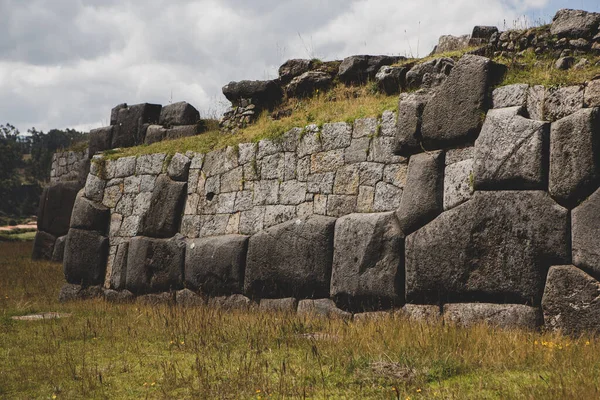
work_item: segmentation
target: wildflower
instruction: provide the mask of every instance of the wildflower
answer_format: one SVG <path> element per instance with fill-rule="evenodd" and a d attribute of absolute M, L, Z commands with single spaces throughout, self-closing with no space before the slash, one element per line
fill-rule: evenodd
<path fill-rule="evenodd" d="M 57 398 L 56 394 L 53 394 L 52 397 L 52 399 L 56 399 Z"/>
<path fill-rule="evenodd" d="M 415 391 L 417 391 L 417 393 L 421 393 L 422 389 L 421 391 L 421 388 L 419 388 Z"/>
<path fill-rule="evenodd" d="M 183 341 L 180 342 L 181 345 L 185 345 L 185 342 Z"/>
<path fill-rule="evenodd" d="M 589 346 L 590 344 L 589 340 L 588 342 L 587 340 L 585 343 L 586 346 Z"/>
<path fill-rule="evenodd" d="M 143 384 L 144 387 L 147 387 L 148 385 L 147 381 L 146 383 L 145 381 Z"/>
<path fill-rule="evenodd" d="M 155 386 L 156 384 L 156 382 L 152 382 L 151 385 L 151 386 Z"/>
<path fill-rule="evenodd" d="M 256 389 L 256 393 L 261 393 L 261 390 L 260 389 Z"/>
<path fill-rule="evenodd" d="M 538 341 L 536 339 L 534 342 L 534 345 L 538 345 Z"/>

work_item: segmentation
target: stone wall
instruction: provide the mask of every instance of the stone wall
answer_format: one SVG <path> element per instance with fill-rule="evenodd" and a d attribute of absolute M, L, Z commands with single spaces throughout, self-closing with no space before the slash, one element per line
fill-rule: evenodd
<path fill-rule="evenodd" d="M 51 184 L 56 182 L 77 181 L 85 182 L 89 169 L 89 158 L 88 151 L 87 149 L 81 152 L 69 151 L 53 153 L 50 177 Z"/>

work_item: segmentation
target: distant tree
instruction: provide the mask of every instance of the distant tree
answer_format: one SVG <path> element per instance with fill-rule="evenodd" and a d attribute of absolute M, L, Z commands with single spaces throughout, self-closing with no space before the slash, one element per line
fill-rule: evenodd
<path fill-rule="evenodd" d="M 15 171 L 22 163 L 22 156 L 21 147 L 18 141 L 19 131 L 13 126 L 9 124 L 4 125 L 0 125 L 0 184 L 5 181 L 12 179 L 15 175 Z"/>
<path fill-rule="evenodd" d="M 28 130 L 31 141 L 31 173 L 34 178 L 41 181 L 45 181 L 49 179 L 50 167 L 51 169 L 52 156 L 55 152 L 67 148 L 73 144 L 84 139 L 86 134 L 72 129 L 61 130 L 53 129 L 46 133 L 32 128 Z"/>

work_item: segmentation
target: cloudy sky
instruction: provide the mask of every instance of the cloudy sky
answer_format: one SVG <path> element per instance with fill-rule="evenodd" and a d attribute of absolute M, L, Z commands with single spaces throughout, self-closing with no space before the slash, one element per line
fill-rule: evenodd
<path fill-rule="evenodd" d="M 231 80 L 276 78 L 278 66 L 290 58 L 340 59 L 353 54 L 382 54 L 423 56 L 430 52 L 441 34 L 469 34 L 474 25 L 497 25 L 501 30 L 550 21 L 557 9 L 578 8 L 600 12 L 600 0 L 245 0 L 0 0 L 0 124 L 10 122 L 23 132 L 32 127 L 43 130 L 71 127 L 84 130 L 109 124 L 110 108 L 119 103 L 150 102 L 164 104 L 185 100 L 197 107 L 204 116 L 217 116 L 228 104 L 220 88 Z"/>

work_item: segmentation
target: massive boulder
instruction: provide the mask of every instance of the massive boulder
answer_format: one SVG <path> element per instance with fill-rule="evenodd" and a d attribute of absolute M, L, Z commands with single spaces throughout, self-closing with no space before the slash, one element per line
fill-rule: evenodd
<path fill-rule="evenodd" d="M 306 97 L 311 96 L 318 90 L 325 91 L 332 85 L 332 77 L 328 73 L 314 71 L 304 72 L 303 74 L 292 79 L 285 89 L 287 97 Z"/>
<path fill-rule="evenodd" d="M 375 76 L 375 79 L 380 90 L 387 95 L 391 95 L 399 93 L 401 89 L 405 86 L 405 82 L 406 74 L 408 71 L 407 67 L 395 66 L 382 66 Z"/>
<path fill-rule="evenodd" d="M 111 148 L 130 147 L 144 143 L 145 134 L 148 124 L 154 124 L 159 121 L 162 105 L 144 103 L 120 108 L 119 107 L 117 118 L 116 125 L 113 131 Z"/>
<path fill-rule="evenodd" d="M 598 33 L 598 28 L 600 24 L 600 14 L 580 10 L 566 9 L 560 9 L 555 15 L 549 32 L 560 37 L 579 38 L 589 38 Z"/>
<path fill-rule="evenodd" d="M 575 335 L 579 335 L 585 332 L 591 333 L 600 331 L 600 282 L 580 269 L 570 265 L 553 266 L 549 271 L 542 301 L 542 306 L 546 328 L 556 330 Z"/>
<path fill-rule="evenodd" d="M 222 91 L 226 98 L 233 104 L 237 106 L 241 105 L 241 100 L 245 99 L 249 100 L 259 108 L 271 108 L 280 102 L 283 96 L 283 93 L 277 81 L 273 80 L 265 81 L 251 81 L 246 80 L 238 82 L 231 82 L 223 87 Z"/>
<path fill-rule="evenodd" d="M 200 115 L 197 109 L 187 102 L 182 101 L 162 107 L 159 119 L 159 124 L 165 127 L 184 125 L 196 125 L 200 119 Z"/>
<path fill-rule="evenodd" d="M 503 75 L 505 68 L 487 58 L 473 55 L 465 55 L 458 61 L 448 77 L 424 109 L 423 116 L 422 134 L 426 149 L 440 148 L 449 145 L 471 141 L 475 139 L 481 128 L 485 114 L 491 105 L 491 88 Z"/>
<path fill-rule="evenodd" d="M 308 298 L 329 297 L 330 282 L 333 253 L 333 246 L 335 219 L 321 216 L 312 216 L 305 219 L 297 219 L 280 224 L 260 232 L 251 237 L 249 241 L 247 261 L 244 285 L 244 293 L 250 297 L 267 298 L 280 298 L 285 297 Z"/>
<path fill-rule="evenodd" d="M 442 57 L 443 58 L 438 58 L 415 65 L 406 74 L 406 87 L 409 89 L 416 89 L 424 87 L 432 87 L 441 84 L 451 72 L 455 64 L 454 59 Z"/>
<path fill-rule="evenodd" d="M 140 234 L 146 236 L 160 238 L 172 237 L 178 230 L 183 208 L 185 203 L 186 182 L 179 182 L 171 180 L 168 176 L 162 175 L 157 178 L 150 202 L 150 206 L 147 212 L 143 216 L 140 226 Z"/>
<path fill-rule="evenodd" d="M 38 216 L 38 230 L 44 231 L 50 233 L 56 237 L 66 235 L 69 230 L 71 215 L 74 203 L 81 186 L 80 182 L 70 181 L 68 182 L 61 182 L 55 183 L 43 191 L 40 201 L 40 206 Z"/>
<path fill-rule="evenodd" d="M 452 36 L 454 35 L 444 35 L 439 37 L 438 43 L 435 47 L 431 54 L 432 55 L 439 54 L 452 51 L 462 50 L 468 48 L 469 44 L 470 35 Z"/>
<path fill-rule="evenodd" d="M 114 127 L 113 126 L 109 126 L 91 130 L 89 134 L 89 153 L 90 157 L 97 153 L 102 152 L 108 150 L 112 148 L 112 139 Z"/>
<path fill-rule="evenodd" d="M 307 72 L 312 70 L 314 66 L 314 61 L 307 59 L 290 59 L 280 66 L 278 71 L 279 75 L 279 79 L 283 84 L 287 84 L 295 78 Z"/>
<path fill-rule="evenodd" d="M 80 229 L 95 231 L 102 233 L 106 233 L 110 219 L 110 210 L 100 203 L 97 203 L 84 197 L 82 189 L 77 197 L 75 201 L 71 218 L 70 227 Z"/>
<path fill-rule="evenodd" d="M 481 132 L 475 143 L 474 174 L 474 185 L 476 189 L 544 189 L 547 181 L 547 151 L 550 133 L 550 124 L 525 118 L 518 114 L 523 110 L 520 106 L 510 108 L 494 109 L 489 111 Z"/>
<path fill-rule="evenodd" d="M 376 214 L 351 214 L 338 219 L 335 229 L 334 252 L 331 282 L 331 295 L 342 308 L 354 310 L 374 309 L 379 306 L 386 307 L 401 303 L 404 298 L 404 292 L 403 243 L 404 237 L 394 213 L 380 213 Z"/>
<path fill-rule="evenodd" d="M 582 200 L 595 190 L 600 182 L 600 108 L 591 108 L 581 110 L 552 124 L 550 139 L 550 159 L 549 192 L 559 203 L 572 207 Z"/>
<path fill-rule="evenodd" d="M 419 91 L 412 93 L 401 93 L 399 100 L 394 152 L 396 155 L 407 156 L 422 151 L 422 139 L 421 134 L 422 116 L 425 106 L 431 97 L 431 94 L 424 91 Z"/>
<path fill-rule="evenodd" d="M 546 90 L 543 102 L 543 114 L 545 120 L 553 122 L 572 114 L 584 107 L 584 85 L 577 85 L 572 86 L 553 88 Z"/>
<path fill-rule="evenodd" d="M 111 110 L 110 123 L 111 126 L 117 125 L 118 121 L 118 115 L 120 110 L 128 107 L 126 103 L 121 103 L 116 106 Z"/>
<path fill-rule="evenodd" d="M 130 240 L 127 261 L 126 288 L 136 294 L 153 293 L 181 289 L 183 281 L 183 272 L 186 244 L 182 237 L 176 236 L 170 239 L 156 239 L 144 237 L 135 237 Z"/>
<path fill-rule="evenodd" d="M 572 237 L 573 264 L 579 267 L 584 268 L 600 276 L 600 188 L 587 199 L 572 211 L 572 223 L 571 221 Z"/>
<path fill-rule="evenodd" d="M 339 66 L 338 75 L 341 82 L 348 84 L 353 84 L 364 83 L 375 78 L 375 76 L 382 66 L 387 65 L 391 65 L 406 58 L 402 57 L 379 55 L 381 56 L 363 55 L 356 55 L 345 58 Z"/>
<path fill-rule="evenodd" d="M 213 296 L 220 296 L 241 293 L 243 285 L 248 243 L 248 237 L 240 235 L 226 235 L 220 236 L 195 239 L 188 242 L 185 259 L 185 286 L 195 290 L 199 290 L 203 293 Z"/>
<path fill-rule="evenodd" d="M 97 232 L 77 229 L 70 229 L 66 239 L 63 266 L 66 280 L 68 283 L 85 286 L 100 285 L 104 282 L 108 252 L 108 238 Z"/>
<path fill-rule="evenodd" d="M 437 151 L 413 155 L 409 161 L 407 182 L 405 187 L 397 214 L 401 229 L 406 234 L 412 233 L 437 216 L 443 209 L 443 196 L 444 168 L 445 164 L 444 159 L 445 154 L 441 151 Z"/>
<path fill-rule="evenodd" d="M 495 26 L 475 26 L 472 32 L 471 37 L 469 41 L 469 46 L 474 47 L 485 45 L 489 42 L 493 35 L 498 33 L 498 28 Z"/>
<path fill-rule="evenodd" d="M 493 92 L 493 108 L 522 107 L 526 107 L 528 98 L 529 86 L 528 84 L 513 84 L 496 88 Z"/>
<path fill-rule="evenodd" d="M 406 297 L 409 302 L 423 303 L 428 302 L 481 301 L 497 303 L 516 303 L 539 304 L 547 271 L 550 265 L 563 263 L 569 259 L 569 226 L 568 211 L 554 202 L 547 193 L 539 191 L 504 191 L 500 192 L 476 192 L 472 199 L 453 209 L 443 213 L 436 219 L 406 238 Z"/>

